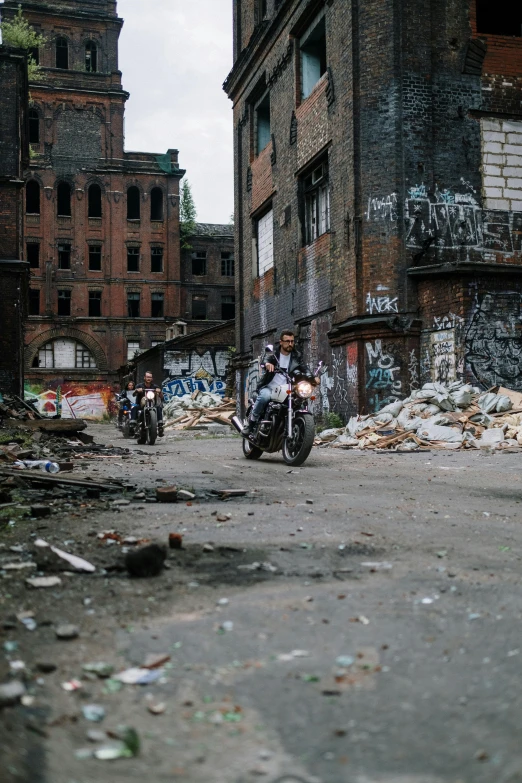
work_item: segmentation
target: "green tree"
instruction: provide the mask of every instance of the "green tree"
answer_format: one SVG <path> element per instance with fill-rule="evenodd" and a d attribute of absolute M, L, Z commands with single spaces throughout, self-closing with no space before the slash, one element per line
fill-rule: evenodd
<path fill-rule="evenodd" d="M 181 245 L 182 249 L 191 249 L 191 245 L 189 241 L 190 236 L 193 235 L 196 229 L 196 218 L 197 214 L 189 180 L 183 180 L 180 202 L 180 231 Z"/>
<path fill-rule="evenodd" d="M 34 58 L 33 54 L 33 50 L 41 47 L 45 44 L 45 37 L 37 32 L 32 28 L 24 17 L 20 8 L 17 14 L 12 21 L 1 21 L 1 27 L 3 43 L 7 46 L 23 49 L 28 53 L 28 77 L 29 81 L 42 81 L 42 70 Z"/>

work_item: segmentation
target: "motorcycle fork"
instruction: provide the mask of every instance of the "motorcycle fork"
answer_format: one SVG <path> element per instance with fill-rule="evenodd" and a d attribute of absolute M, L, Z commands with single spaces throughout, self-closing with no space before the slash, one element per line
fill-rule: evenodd
<path fill-rule="evenodd" d="M 292 400 L 291 393 L 288 397 L 288 424 L 287 437 L 290 438 L 292 437 L 293 425 L 293 417 Z"/>

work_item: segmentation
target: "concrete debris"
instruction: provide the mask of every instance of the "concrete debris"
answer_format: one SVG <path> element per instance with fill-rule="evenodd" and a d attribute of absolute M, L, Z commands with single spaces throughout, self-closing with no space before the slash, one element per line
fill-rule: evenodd
<path fill-rule="evenodd" d="M 42 539 L 37 539 L 34 545 L 42 549 L 49 549 L 55 556 L 68 564 L 78 571 L 93 573 L 96 569 L 94 565 L 84 559 L 61 550 L 49 544 Z"/>
<path fill-rule="evenodd" d="M 56 627 L 55 632 L 56 637 L 61 640 L 72 640 L 77 638 L 80 634 L 80 630 L 77 625 L 69 624 L 63 624 Z"/>
<path fill-rule="evenodd" d="M 191 394 L 186 394 L 180 397 L 176 397 L 164 406 L 163 413 L 165 424 L 165 429 L 185 430 L 197 425 L 212 424 L 221 424 L 228 425 L 235 412 L 236 406 L 235 401 L 229 398 L 223 398 L 219 395 L 197 390 Z"/>
<path fill-rule="evenodd" d="M 0 686 L 0 709 L 17 704 L 26 693 L 25 685 L 20 680 L 14 680 L 1 685 Z"/>
<path fill-rule="evenodd" d="M 385 449 L 399 451 L 440 448 L 461 449 L 478 448 L 497 449 L 522 446 L 522 394 L 502 387 L 496 387 L 486 392 L 458 381 L 446 386 L 440 383 L 427 383 L 420 389 L 414 390 L 408 398 L 392 402 L 375 414 L 352 416 L 344 428 L 325 430 L 317 436 L 316 445 L 329 445 L 334 448 L 352 448 Z"/>
<path fill-rule="evenodd" d="M 27 586 L 35 588 L 49 588 L 58 586 L 62 584 L 62 580 L 56 576 L 52 576 L 50 577 L 35 577 L 26 579 L 25 582 Z"/>
<path fill-rule="evenodd" d="M 162 571 L 167 555 L 167 549 L 165 545 L 160 543 L 152 543 L 152 544 L 142 547 L 128 553 L 125 558 L 125 565 L 129 574 L 134 577 L 150 577 L 158 575 Z"/>

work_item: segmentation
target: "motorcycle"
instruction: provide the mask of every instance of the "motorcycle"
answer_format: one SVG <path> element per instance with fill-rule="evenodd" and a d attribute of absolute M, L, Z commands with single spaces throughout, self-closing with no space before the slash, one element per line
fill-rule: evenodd
<path fill-rule="evenodd" d="M 158 436 L 158 420 L 157 407 L 159 404 L 159 395 L 157 391 L 153 389 L 147 389 L 144 393 L 141 402 L 137 420 L 135 436 L 139 445 L 147 444 L 154 445 Z"/>
<path fill-rule="evenodd" d="M 129 438 L 131 435 L 130 428 L 132 403 L 125 394 L 119 394 L 115 396 L 119 407 L 118 410 L 117 427 L 122 433 L 124 438 Z"/>
<path fill-rule="evenodd" d="M 322 362 L 320 362 L 315 372 L 309 376 L 300 373 L 289 376 L 284 369 L 276 366 L 275 371 L 284 375 L 287 382 L 273 389 L 270 400 L 265 410 L 263 418 L 258 424 L 256 429 L 249 437 L 243 437 L 243 452 L 245 457 L 252 460 L 259 459 L 264 452 L 271 453 L 281 451 L 286 464 L 294 466 L 303 465 L 312 448 L 315 436 L 315 424 L 313 415 L 309 408 L 309 402 L 314 400 L 315 377 L 321 374 Z M 243 429 L 244 423 L 239 417 L 235 416 L 230 421 L 239 432 Z M 246 422 L 249 419 L 255 400 L 250 398 L 246 414 Z"/>

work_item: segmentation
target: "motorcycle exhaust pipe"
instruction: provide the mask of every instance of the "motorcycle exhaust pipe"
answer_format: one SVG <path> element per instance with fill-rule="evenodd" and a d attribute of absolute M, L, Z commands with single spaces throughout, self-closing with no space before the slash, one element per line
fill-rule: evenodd
<path fill-rule="evenodd" d="M 237 431 L 241 433 L 242 430 L 244 425 L 243 426 L 242 420 L 237 416 L 235 415 L 231 417 L 230 421 L 231 423 Z"/>

